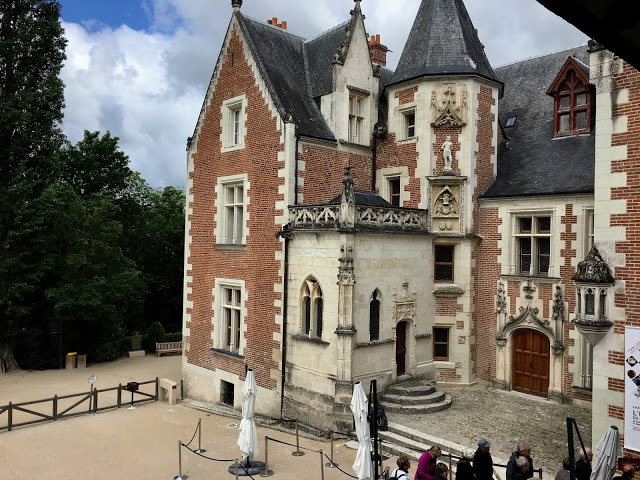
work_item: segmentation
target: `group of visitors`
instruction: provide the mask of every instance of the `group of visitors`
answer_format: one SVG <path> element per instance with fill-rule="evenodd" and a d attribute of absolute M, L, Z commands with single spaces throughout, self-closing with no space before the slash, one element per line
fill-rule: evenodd
<path fill-rule="evenodd" d="M 487 439 L 483 438 L 478 441 L 478 450 L 469 449 L 465 450 L 464 457 L 458 460 L 456 475 L 456 480 L 493 480 L 493 462 L 490 452 L 491 443 Z M 448 467 L 437 459 L 443 454 L 438 446 L 433 446 L 420 457 L 415 475 L 413 480 L 448 480 Z M 506 480 L 527 480 L 533 477 L 534 470 L 531 455 L 531 448 L 526 442 L 519 442 L 516 449 L 512 454 L 507 464 L 506 475 Z M 575 463 L 575 480 L 590 480 L 592 470 L 591 463 L 593 456 L 590 447 L 579 450 L 579 458 Z M 391 480 L 411 480 L 409 476 L 410 460 L 406 455 L 401 455 L 397 460 L 398 467 L 392 473 Z M 632 465 L 625 465 L 622 469 L 622 474 L 613 478 L 612 480 L 632 480 L 637 469 Z M 569 458 L 563 458 L 563 469 L 557 473 L 555 480 L 570 480 L 570 463 Z"/>
<path fill-rule="evenodd" d="M 483 438 L 478 441 L 478 450 L 469 449 L 465 450 L 463 458 L 458 460 L 456 475 L 456 480 L 493 480 L 493 462 L 490 452 L 491 443 L 487 439 Z M 447 464 L 437 461 L 442 454 L 440 447 L 433 446 L 420 457 L 414 478 L 414 480 L 447 480 L 448 472 Z M 527 480 L 533 476 L 533 462 L 531 458 L 531 448 L 525 442 L 519 442 L 507 465 L 506 480 Z M 398 467 L 392 473 L 391 480 L 410 480 L 409 471 L 411 464 L 409 458 L 405 455 L 401 455 L 397 460 Z"/>

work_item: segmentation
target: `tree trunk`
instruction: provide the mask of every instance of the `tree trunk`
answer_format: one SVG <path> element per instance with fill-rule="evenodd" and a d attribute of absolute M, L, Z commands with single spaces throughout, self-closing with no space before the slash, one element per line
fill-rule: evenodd
<path fill-rule="evenodd" d="M 4 374 L 10 371 L 19 370 L 20 369 L 12 354 L 11 350 L 8 344 L 0 344 L 0 375 Z"/>

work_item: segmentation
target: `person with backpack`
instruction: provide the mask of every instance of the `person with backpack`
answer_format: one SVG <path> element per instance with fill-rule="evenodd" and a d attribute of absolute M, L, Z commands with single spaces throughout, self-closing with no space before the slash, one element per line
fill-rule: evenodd
<path fill-rule="evenodd" d="M 403 454 L 398 457 L 397 462 L 398 468 L 394 469 L 390 478 L 390 480 L 410 480 L 408 473 L 410 466 L 410 460 L 407 455 Z"/>

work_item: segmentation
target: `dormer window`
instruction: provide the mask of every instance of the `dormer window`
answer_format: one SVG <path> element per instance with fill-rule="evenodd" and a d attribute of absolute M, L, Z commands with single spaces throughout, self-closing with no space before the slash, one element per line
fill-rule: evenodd
<path fill-rule="evenodd" d="M 580 64 L 574 57 L 569 57 L 560 72 L 546 93 L 554 97 L 554 137 L 558 137 L 590 132 L 590 94 L 588 74 L 586 71 L 587 67 Z"/>

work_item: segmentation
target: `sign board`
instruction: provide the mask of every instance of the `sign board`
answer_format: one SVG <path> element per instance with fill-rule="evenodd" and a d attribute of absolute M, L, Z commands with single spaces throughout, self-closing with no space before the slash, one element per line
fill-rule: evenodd
<path fill-rule="evenodd" d="M 624 448 L 633 450 L 640 451 L 640 328 L 636 327 L 625 327 L 625 357 L 624 364 L 625 378 L 624 376 L 625 388 L 624 427 Z"/>
<path fill-rule="evenodd" d="M 93 375 L 88 378 L 88 383 L 90 384 L 94 384 L 96 381 L 96 377 L 97 376 Z"/>

